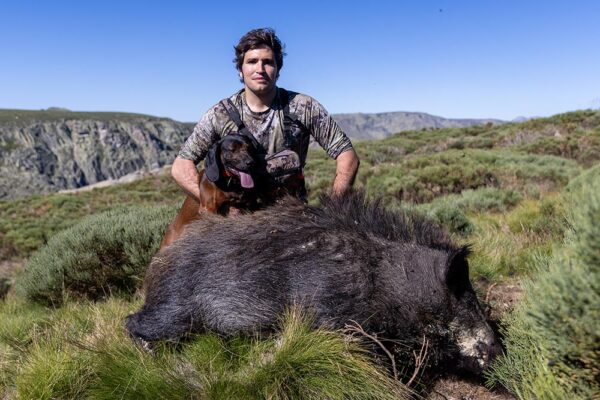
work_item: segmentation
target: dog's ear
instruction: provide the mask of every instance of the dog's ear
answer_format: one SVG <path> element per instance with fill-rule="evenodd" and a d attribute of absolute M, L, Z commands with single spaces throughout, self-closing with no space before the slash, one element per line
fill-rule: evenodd
<path fill-rule="evenodd" d="M 214 182 L 218 181 L 221 174 L 219 163 L 220 153 L 220 141 L 214 144 L 209 150 L 204 162 L 205 170 L 205 175 L 209 181 Z"/>

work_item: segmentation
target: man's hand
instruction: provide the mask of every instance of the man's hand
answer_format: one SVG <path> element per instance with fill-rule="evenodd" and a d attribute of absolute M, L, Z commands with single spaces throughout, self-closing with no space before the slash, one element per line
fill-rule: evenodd
<path fill-rule="evenodd" d="M 356 153 L 352 148 L 338 155 L 336 159 L 336 172 L 332 188 L 332 195 L 337 196 L 342 195 L 351 188 L 354 182 L 360 162 Z"/>
<path fill-rule="evenodd" d="M 173 163 L 171 171 L 171 175 L 182 189 L 200 203 L 199 174 L 193 161 L 181 158 L 178 156 Z"/>

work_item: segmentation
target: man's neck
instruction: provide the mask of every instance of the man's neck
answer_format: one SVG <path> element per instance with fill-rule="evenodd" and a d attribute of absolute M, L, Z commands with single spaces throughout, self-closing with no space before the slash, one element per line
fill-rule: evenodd
<path fill-rule="evenodd" d="M 266 94 L 258 94 L 251 91 L 246 88 L 244 92 L 246 102 L 251 111 L 258 112 L 262 112 L 268 110 L 275 98 L 278 89 L 274 86 L 273 90 Z"/>

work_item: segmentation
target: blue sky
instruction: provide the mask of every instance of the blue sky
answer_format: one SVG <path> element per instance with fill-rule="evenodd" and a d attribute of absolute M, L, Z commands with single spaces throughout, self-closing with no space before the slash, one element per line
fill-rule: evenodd
<path fill-rule="evenodd" d="M 301 0 L 297 2 L 237 1 L 188 2 L 124 1 L 3 1 L 0 6 L 0 108 L 38 109 L 56 106 L 77 110 L 137 112 L 195 122 L 211 105 L 241 88 L 233 63 L 233 47 L 244 32 L 257 27 L 272 26 L 286 45 L 287 54 L 278 84 L 283 87 L 313 95 L 333 113 L 352 112 L 419 111 L 452 118 L 469 117 L 511 119 L 518 116 L 544 116 L 584 108 L 600 108 L 600 1 L 370 1 L 366 2 Z"/>

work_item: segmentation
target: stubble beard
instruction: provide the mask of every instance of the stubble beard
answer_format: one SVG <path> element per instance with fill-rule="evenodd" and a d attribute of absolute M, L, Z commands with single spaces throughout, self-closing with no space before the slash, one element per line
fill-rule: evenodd
<path fill-rule="evenodd" d="M 267 96 L 276 90 L 276 82 L 274 82 L 267 85 L 255 87 L 249 86 L 251 85 L 245 85 L 247 90 L 251 91 L 253 94 L 259 97 Z"/>

